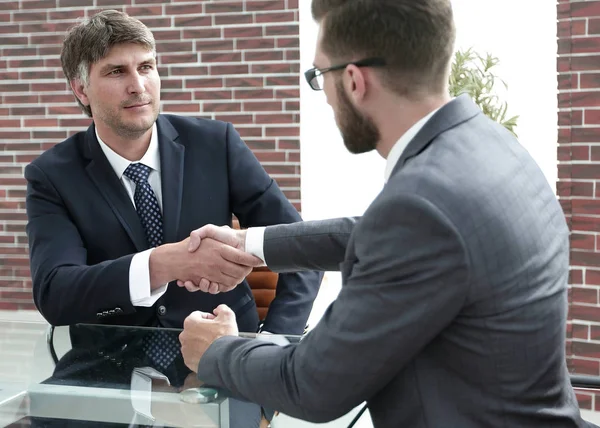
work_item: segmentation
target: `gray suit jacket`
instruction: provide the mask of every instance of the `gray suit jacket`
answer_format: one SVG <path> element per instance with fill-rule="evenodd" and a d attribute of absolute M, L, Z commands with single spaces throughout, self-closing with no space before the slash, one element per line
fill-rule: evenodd
<path fill-rule="evenodd" d="M 339 417 L 366 399 L 375 427 L 584 427 L 564 360 L 569 259 L 568 230 L 562 210 L 545 177 L 525 149 L 504 128 L 489 119 L 464 95 L 441 108 L 409 144 L 384 188 L 361 219 L 341 219 L 268 227 L 265 233 L 265 256 L 268 266 L 279 271 L 314 269 L 342 271 L 343 289 L 313 331 L 298 345 L 284 347 L 232 337 L 218 339 L 200 361 L 198 376 L 205 382 L 230 389 L 233 393 L 305 420 L 324 421 Z"/>

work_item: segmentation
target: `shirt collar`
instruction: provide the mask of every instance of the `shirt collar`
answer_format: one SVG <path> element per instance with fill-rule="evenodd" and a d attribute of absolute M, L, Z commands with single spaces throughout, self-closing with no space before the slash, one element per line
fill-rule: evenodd
<path fill-rule="evenodd" d="M 384 174 L 384 179 L 386 183 L 389 179 L 392 172 L 395 166 L 399 160 L 402 154 L 410 142 L 429 120 L 439 109 L 436 109 L 418 121 L 402 135 L 389 152 L 386 163 L 386 166 Z"/>
<path fill-rule="evenodd" d="M 116 153 L 105 143 L 101 139 L 98 134 L 97 129 L 95 129 L 97 139 L 103 152 L 119 179 L 121 179 L 126 169 L 132 162 Z M 160 160 L 156 121 L 153 125 L 150 143 L 146 152 L 138 162 L 139 162 L 159 172 L 160 172 Z"/>

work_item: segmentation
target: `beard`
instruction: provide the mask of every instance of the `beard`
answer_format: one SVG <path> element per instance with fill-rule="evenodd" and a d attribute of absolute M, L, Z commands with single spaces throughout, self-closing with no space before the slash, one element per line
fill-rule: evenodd
<path fill-rule="evenodd" d="M 119 136 L 126 139 L 136 139 L 140 137 L 152 127 L 158 116 L 159 112 L 159 105 L 150 99 L 133 99 L 121 104 L 118 110 L 110 109 L 103 109 L 94 113 L 94 116 L 102 121 Z M 129 105 L 146 103 L 150 101 L 151 114 L 145 114 L 132 120 L 125 119 L 121 109 Z"/>
<path fill-rule="evenodd" d="M 351 153 L 356 154 L 365 153 L 376 149 L 377 144 L 380 139 L 380 135 L 379 131 L 372 120 L 358 111 L 354 106 L 348 96 L 343 87 L 342 80 L 336 81 L 336 88 L 338 103 L 338 108 L 336 112 L 339 127 L 345 146 Z"/>

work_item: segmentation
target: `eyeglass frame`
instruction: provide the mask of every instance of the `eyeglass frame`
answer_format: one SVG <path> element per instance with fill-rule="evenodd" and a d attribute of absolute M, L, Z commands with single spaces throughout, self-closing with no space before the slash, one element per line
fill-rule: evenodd
<path fill-rule="evenodd" d="M 352 62 L 342 64 L 320 69 L 321 68 L 314 67 L 306 71 L 305 71 L 304 75 L 307 82 L 311 88 L 316 91 L 320 91 L 324 88 L 315 88 L 311 82 L 319 76 L 321 76 L 327 72 L 345 69 L 347 66 L 352 65 L 359 67 L 380 66 L 385 66 L 386 64 L 385 59 L 378 57 L 372 57 Z"/>

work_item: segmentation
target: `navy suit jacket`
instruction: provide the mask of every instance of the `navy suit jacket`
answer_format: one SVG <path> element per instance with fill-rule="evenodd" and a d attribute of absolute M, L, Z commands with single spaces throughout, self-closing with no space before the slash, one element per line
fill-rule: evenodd
<path fill-rule="evenodd" d="M 151 307 L 133 307 L 129 293 L 129 269 L 133 255 L 148 248 L 144 230 L 133 204 L 101 149 L 92 124 L 86 132 L 78 133 L 44 153 L 26 167 L 28 233 L 34 302 L 43 315 L 53 326 L 88 322 L 128 325 L 142 325 L 181 328 L 185 317 L 195 310 L 210 312 L 221 303 L 226 304 L 236 311 L 240 331 L 256 331 L 258 320 L 251 290 L 245 281 L 230 292 L 213 295 L 200 292 L 192 293 L 171 283 L 165 294 Z M 164 243 L 172 243 L 185 239 L 195 229 L 207 224 L 231 225 L 232 213 L 239 219 L 241 227 L 259 226 L 300 221 L 300 216 L 237 133 L 230 123 L 170 115 L 159 115 L 157 122 L 162 182 Z M 317 272 L 280 274 L 276 295 L 262 329 L 277 333 L 300 334 L 304 328 L 322 277 Z"/>

